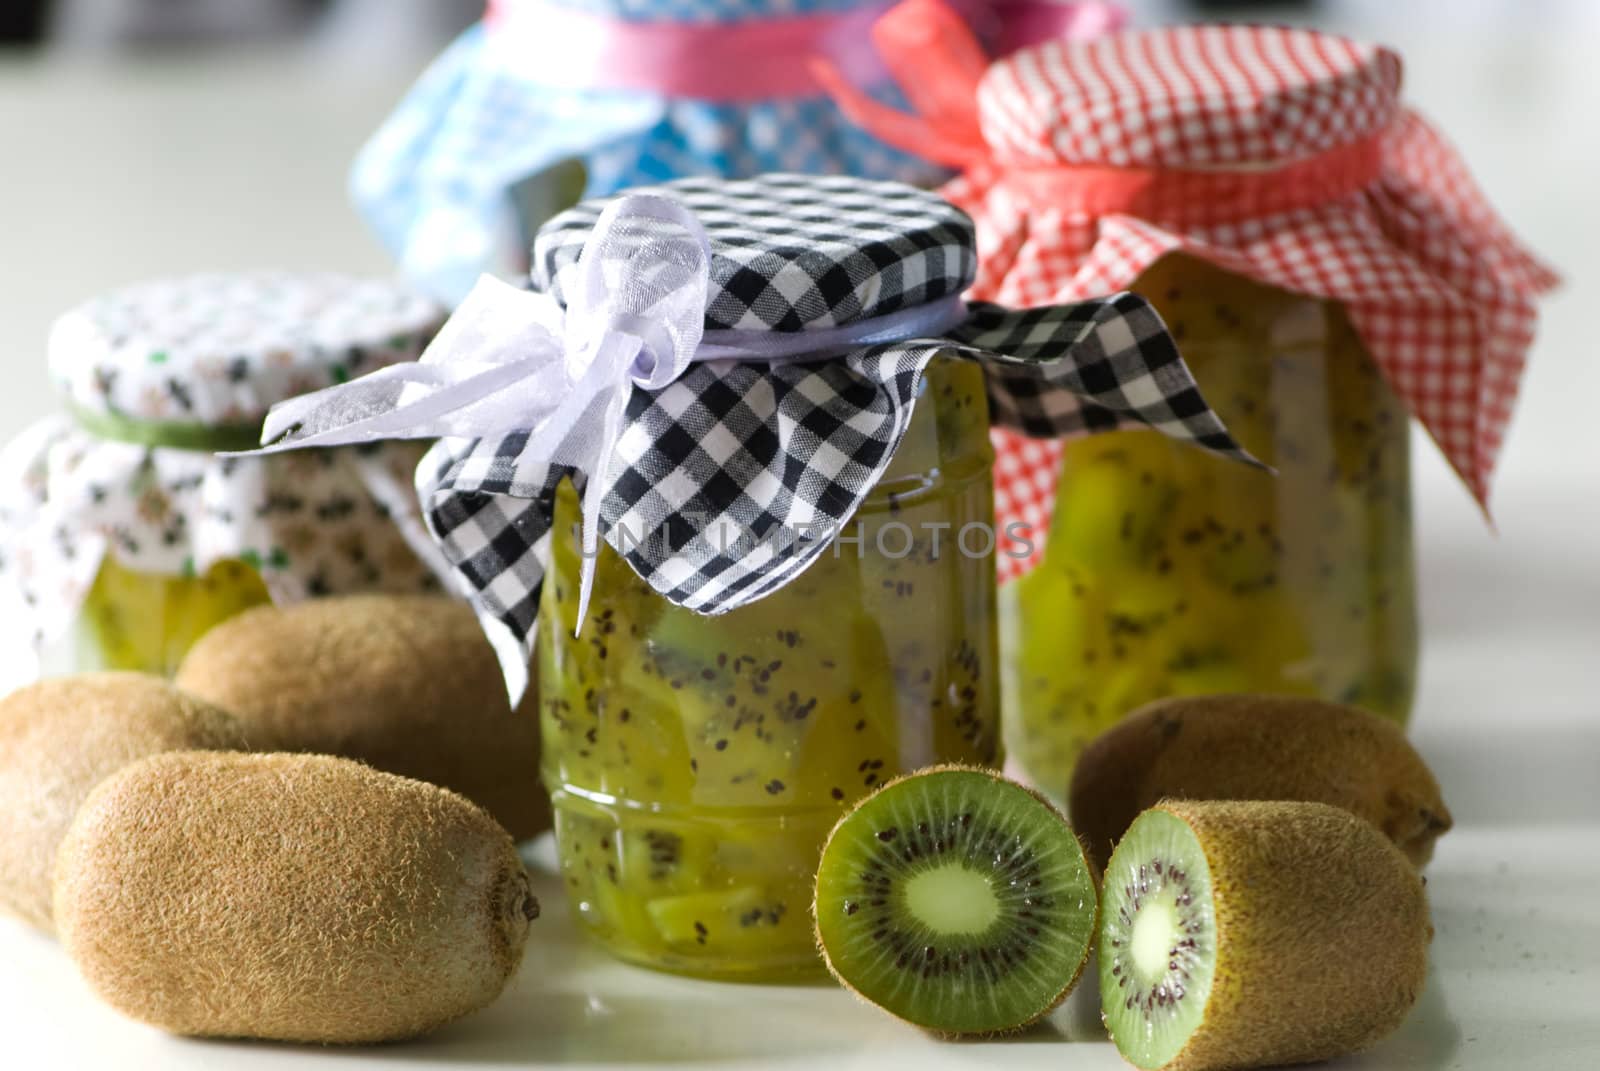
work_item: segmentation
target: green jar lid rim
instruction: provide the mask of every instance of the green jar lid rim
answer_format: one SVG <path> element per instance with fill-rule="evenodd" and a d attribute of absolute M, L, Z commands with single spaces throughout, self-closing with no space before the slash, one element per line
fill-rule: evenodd
<path fill-rule="evenodd" d="M 72 406 L 69 411 L 78 426 L 96 438 L 157 448 L 213 453 L 251 450 L 259 446 L 262 432 L 262 422 L 218 424 L 150 420 Z"/>

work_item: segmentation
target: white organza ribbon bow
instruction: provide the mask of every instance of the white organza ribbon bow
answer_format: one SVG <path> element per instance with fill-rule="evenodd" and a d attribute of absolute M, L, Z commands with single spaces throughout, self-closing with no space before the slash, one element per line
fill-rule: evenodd
<path fill-rule="evenodd" d="M 668 197 L 634 193 L 615 200 L 598 217 L 580 255 L 565 307 L 549 294 L 525 291 L 488 276 L 482 277 L 415 364 L 400 365 L 274 406 L 264 425 L 261 453 L 404 438 L 487 437 L 527 431 L 522 455 L 572 467 L 590 478 L 582 509 L 583 562 L 578 621 L 584 621 L 598 548 L 598 518 L 606 478 L 633 385 L 656 391 L 674 382 L 693 361 L 728 359 L 773 362 L 822 359 L 866 346 L 942 335 L 967 317 L 958 296 L 839 327 L 793 332 L 704 328 L 711 264 L 710 242 L 702 225 L 684 205 Z"/>

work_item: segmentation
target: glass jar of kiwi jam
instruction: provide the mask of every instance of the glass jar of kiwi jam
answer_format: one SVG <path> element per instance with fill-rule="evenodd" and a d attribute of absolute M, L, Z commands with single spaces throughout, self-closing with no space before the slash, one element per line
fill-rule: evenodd
<path fill-rule="evenodd" d="M 1227 461 L 1145 430 L 1107 433 L 1066 443 L 1055 514 L 1039 566 L 1001 591 L 1008 753 L 1043 790 L 1063 795 L 1083 746 L 1137 706 L 1165 696 L 1247 691 L 1314 696 L 1360 705 L 1403 724 L 1411 708 L 1418 654 L 1407 410 L 1387 384 L 1338 304 L 1271 289 L 1184 255 L 1169 255 L 1150 267 L 1133 287 L 1159 309 L 1208 401 L 1242 444 L 1276 474 Z"/>
<path fill-rule="evenodd" d="M 579 923 L 618 956 L 642 965 L 705 976 L 765 981 L 820 970 L 809 913 L 817 860 L 829 829 L 856 800 L 903 772 L 938 763 L 993 764 L 999 745 L 994 560 L 974 539 L 957 546 L 964 525 L 992 526 L 991 451 L 983 373 L 976 362 L 937 358 L 924 377 L 921 401 L 891 465 L 833 547 L 786 587 L 749 606 L 709 618 L 672 605 L 647 586 L 609 546 L 602 545 L 583 634 L 575 636 L 579 584 L 578 497 L 568 483 L 558 492 L 550 570 L 542 593 L 537 642 L 545 782 L 553 793 L 561 867 Z"/>

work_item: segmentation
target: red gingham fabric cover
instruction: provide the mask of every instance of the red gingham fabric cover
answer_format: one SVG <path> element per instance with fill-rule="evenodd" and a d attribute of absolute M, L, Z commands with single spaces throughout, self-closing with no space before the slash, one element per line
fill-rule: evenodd
<path fill-rule="evenodd" d="M 980 272 L 971 297 L 1017 306 L 1067 302 L 1125 289 L 1158 258 L 1178 249 L 1261 283 L 1342 302 L 1377 363 L 1480 502 L 1484 504 L 1535 326 L 1534 295 L 1556 284 L 1555 275 L 1524 250 L 1496 216 L 1453 149 L 1419 117 L 1399 105 L 1400 59 L 1387 49 L 1303 30 L 1191 25 L 1038 45 L 991 66 L 979 84 L 979 122 L 992 156 L 943 190 L 978 223 Z M 1072 164 L 1197 171 L 1288 163 L 1364 139 L 1377 139 L 1382 154 L 1377 180 L 1365 189 L 1313 207 L 1221 223 L 1186 222 L 1181 204 L 1148 218 L 1112 213 L 1096 217 L 1054 209 L 1006 183 L 1006 174 Z M 1050 522 L 1062 447 L 997 431 L 996 504 L 1001 526 L 1017 520 L 1032 525 L 1034 556 L 1000 558 L 1001 580 L 1023 574 L 1037 561 Z"/>

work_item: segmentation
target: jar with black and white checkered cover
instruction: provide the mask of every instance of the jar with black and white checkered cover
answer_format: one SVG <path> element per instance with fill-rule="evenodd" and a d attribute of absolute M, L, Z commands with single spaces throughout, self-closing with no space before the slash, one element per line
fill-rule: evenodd
<path fill-rule="evenodd" d="M 583 924 L 620 956 L 649 965 L 719 976 L 761 978 L 816 966 L 807 908 L 811 862 L 842 807 L 907 768 L 938 762 L 993 763 L 999 745 L 990 424 L 983 370 L 978 363 L 940 355 L 908 375 L 915 406 L 892 458 L 823 554 L 776 593 L 717 617 L 667 601 L 609 545 L 600 552 L 587 624 L 577 633 L 580 558 L 578 493 L 568 481 L 556 491 L 550 558 L 537 633 L 547 784 L 554 789 L 561 863 Z M 785 232 L 788 244 L 763 252 L 791 272 L 822 256 L 860 278 L 825 298 L 807 269 L 799 293 L 785 292 L 778 264 L 764 266 L 779 279 L 759 285 L 771 305 L 727 282 L 731 324 L 781 315 L 814 325 L 823 308 L 842 320 L 841 294 L 861 295 L 861 316 L 880 315 L 915 297 L 904 290 L 920 273 L 932 299 L 960 289 L 944 268 L 965 258 L 960 216 L 927 195 L 914 211 L 873 222 L 778 213 L 757 232 L 765 243 Z M 749 441 L 747 406 L 769 389 L 783 390 L 793 421 L 755 422 L 801 448 L 808 431 L 827 436 L 853 386 L 843 364 L 822 375 L 813 365 L 799 378 L 764 369 L 743 382 L 714 426 L 699 425 L 699 450 L 716 450 L 722 437 Z M 553 225 L 538 248 L 544 278 L 559 280 L 575 215 Z M 730 223 L 700 212 L 714 240 L 730 241 Z M 764 462 L 759 472 L 730 466 L 729 478 L 784 476 Z M 737 538 L 781 537 L 782 526 Z"/>
<path fill-rule="evenodd" d="M 1239 459 L 1241 453 L 1199 394 L 1163 325 L 1142 299 L 1128 294 L 1019 312 L 962 299 L 978 261 L 970 219 L 934 193 L 859 178 L 774 175 L 744 181 L 685 180 L 575 207 L 541 229 L 527 290 L 483 278 L 416 366 L 392 369 L 277 410 L 266 427 L 274 450 L 395 435 L 445 435 L 417 474 L 433 535 L 469 589 L 516 689 L 536 648 L 545 784 L 553 793 L 561 868 L 581 926 L 622 957 L 651 966 L 722 978 L 771 978 L 819 968 L 808 914 L 815 861 L 826 833 L 844 810 L 893 776 L 937 762 L 995 763 L 999 749 L 995 560 L 1025 551 L 1031 532 L 997 525 L 992 504 L 990 424 L 1042 437 L 1143 425 Z"/>
<path fill-rule="evenodd" d="M 410 490 L 410 475 L 422 453 L 418 444 L 388 443 L 262 459 L 219 459 L 213 451 L 252 447 L 271 404 L 393 364 L 415 359 L 444 318 L 436 304 L 389 282 L 321 273 L 201 274 L 136 284 L 90 299 L 59 317 L 48 340 L 49 369 L 63 409 L 26 430 L 0 452 L 0 624 L 12 656 L 5 664 L 17 685 L 44 671 L 110 669 L 172 674 L 189 647 L 214 624 L 257 604 L 348 592 L 439 590 L 437 558 Z"/>

